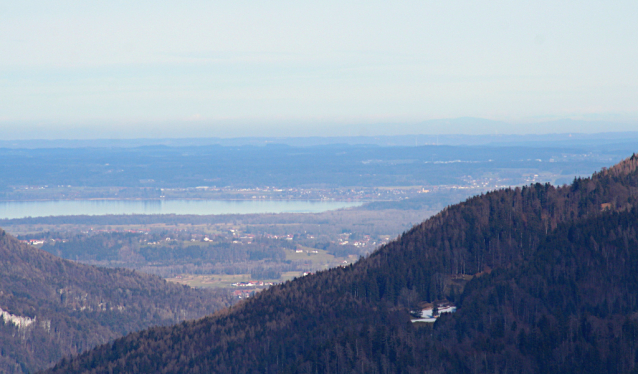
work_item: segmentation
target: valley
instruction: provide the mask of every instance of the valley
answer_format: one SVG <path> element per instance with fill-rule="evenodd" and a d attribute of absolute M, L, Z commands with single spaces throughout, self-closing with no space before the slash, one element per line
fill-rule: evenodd
<path fill-rule="evenodd" d="M 130 372 L 216 371 L 221 372 L 331 372 L 342 373 L 423 372 L 497 372 L 531 373 L 630 372 L 635 368 L 636 314 L 638 307 L 635 296 L 638 241 L 635 228 L 638 223 L 638 157 L 633 156 L 618 164 L 563 187 L 539 184 L 490 192 L 448 207 L 352 265 L 322 271 L 271 287 L 219 314 L 177 326 L 155 328 L 133 334 L 59 364 L 49 373 L 92 373 L 115 370 Z M 434 323 L 411 323 L 414 306 L 429 304 L 447 308 L 456 307 L 455 313 L 442 313 Z M 147 359 L 156 353 L 163 357 L 159 361 Z"/>
<path fill-rule="evenodd" d="M 363 208 L 351 208 L 320 213 L 298 213 L 200 216 L 134 216 L 86 217 L 82 224 L 75 223 L 79 217 L 49 217 L 9 220 L 5 225 L 6 229 L 26 243 L 34 245 L 57 256 L 91 265 L 128 268 L 158 275 L 172 281 L 196 287 L 233 288 L 232 283 L 260 279 L 255 272 L 270 273 L 275 277 L 267 280 L 278 283 L 311 272 L 349 264 L 370 253 L 434 212 L 429 210 L 400 210 L 396 209 L 370 210 Z M 105 225 L 99 221 L 106 219 L 111 224 Z M 154 218 L 156 222 L 143 222 Z M 118 224 L 119 219 L 128 221 Z"/>
<path fill-rule="evenodd" d="M 565 178 L 573 164 L 552 161 L 549 169 L 528 163 L 529 169 L 478 168 L 486 179 L 481 181 L 452 168 L 447 177 L 459 184 L 389 186 L 264 188 L 255 186 L 214 188 L 167 187 L 159 190 L 162 198 L 182 197 L 187 204 L 206 202 L 201 198 L 220 197 L 248 203 L 288 201 L 303 203 L 302 199 L 341 199 L 358 204 L 347 208 L 301 213 L 297 212 L 228 214 L 156 214 L 114 214 L 46 215 L 0 219 L 0 226 L 18 239 L 8 239 L 9 247 L 32 253 L 24 259 L 5 262 L 27 271 L 21 278 L 1 278 L 2 340 L 9 349 L 0 361 L 7 372 L 24 373 L 49 367 L 66 355 L 79 355 L 78 360 L 62 361 L 52 372 L 87 372 L 76 364 L 114 342 L 173 331 L 180 336 L 200 336 L 196 330 L 206 325 L 219 344 L 257 344 L 250 341 L 235 341 L 223 332 L 227 323 L 279 340 L 271 349 L 259 345 L 258 361 L 251 361 L 241 349 L 229 351 L 231 362 L 201 350 L 196 366 L 205 371 L 218 366 L 220 371 L 282 371 L 280 363 L 285 354 L 285 371 L 375 372 L 380 367 L 402 371 L 429 366 L 433 350 L 427 338 L 415 346 L 414 339 L 422 339 L 450 320 L 467 318 L 464 300 L 470 300 L 478 284 L 533 259 L 546 236 L 563 225 L 604 212 L 620 212 L 632 205 L 635 164 L 632 158 L 613 168 L 629 175 L 625 181 L 616 174 L 602 182 L 607 169 L 591 178 L 574 178 L 572 184 L 555 187 L 546 182 Z M 104 187 L 25 188 L 20 196 L 89 198 Z M 177 354 L 187 347 L 152 339 L 142 344 L 162 353 L 174 365 L 167 346 Z M 345 352 L 353 344 L 361 344 L 361 356 L 343 353 L 335 359 L 316 347 L 329 345 Z M 114 198 L 135 202 L 138 187 L 107 188 Z M 119 370 L 134 372 L 162 371 L 130 359 Z M 82 367 L 93 373 L 120 366 L 98 359 Z M 88 270 L 127 281 L 88 280 L 82 274 Z M 272 334 L 264 331 L 263 321 L 282 321 Z M 406 358 L 406 367 L 395 356 L 420 351 L 423 358 Z M 39 348 L 18 349 L 22 343 L 39 340 L 46 342 Z M 318 351 L 316 359 L 293 347 L 300 344 Z M 48 268 L 40 277 L 42 257 L 64 270 Z M 376 161 L 364 165 L 417 165 L 413 163 Z M 303 338 L 293 326 L 302 326 L 317 338 Z M 454 167 L 465 164 L 446 161 L 424 165 Z M 121 354 L 147 354 L 129 346 Z M 499 184 L 516 182 L 532 184 L 505 188 Z M 8 197 L 20 189 L 7 186 L 3 196 Z M 317 325 L 306 325 L 310 311 Z M 483 314 L 482 304 L 469 308 Z M 160 327 L 176 323 L 185 322 L 167 330 Z M 30 293 L 38 288 L 44 291 L 35 296 Z M 389 178 L 387 172 L 375 178 Z M 352 340 L 352 334 L 366 338 Z M 101 281 L 103 288 L 91 286 Z M 241 369 L 232 366 L 243 361 Z"/>

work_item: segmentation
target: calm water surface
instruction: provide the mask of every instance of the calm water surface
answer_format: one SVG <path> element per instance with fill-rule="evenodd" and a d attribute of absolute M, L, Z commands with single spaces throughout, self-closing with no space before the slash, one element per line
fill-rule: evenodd
<path fill-rule="evenodd" d="M 360 203 L 329 201 L 231 201 L 209 200 L 149 200 L 141 201 L 119 200 L 84 200 L 72 201 L 60 200 L 58 201 L 15 202 L 0 202 L 0 219 L 6 219 L 66 215 L 97 215 L 120 214 L 192 214 L 199 215 L 222 214 L 287 213 L 314 213 L 361 205 Z"/>

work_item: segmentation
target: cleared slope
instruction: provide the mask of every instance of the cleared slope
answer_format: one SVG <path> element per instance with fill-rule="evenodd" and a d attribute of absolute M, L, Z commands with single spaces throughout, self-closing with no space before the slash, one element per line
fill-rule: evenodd
<path fill-rule="evenodd" d="M 0 230 L 0 307 L 5 313 L 0 319 L 0 372 L 29 372 L 44 368 L 70 354 L 75 354 L 128 333 L 155 325 L 164 325 L 203 316 L 228 305 L 224 295 L 192 289 L 169 283 L 158 277 L 122 269 L 107 269 L 84 265 L 61 259 L 34 247 L 26 245 Z M 25 323 L 16 323 L 21 317 Z"/>
<path fill-rule="evenodd" d="M 626 211 L 635 206 L 638 194 L 638 158 L 632 157 L 589 178 L 576 180 L 571 185 L 558 188 L 548 185 L 535 185 L 523 188 L 501 190 L 478 196 L 451 207 L 407 232 L 395 241 L 352 266 L 334 269 L 271 288 L 245 303 L 211 317 L 170 327 L 151 329 L 131 335 L 59 364 L 50 372 L 103 372 L 111 370 L 129 372 L 209 372 L 234 373 L 269 372 L 421 372 L 425 369 L 465 371 L 468 367 L 456 351 L 443 349 L 441 336 L 435 339 L 431 327 L 415 328 L 401 302 L 413 290 L 421 302 L 459 298 L 450 280 L 452 275 L 485 273 L 493 269 L 517 269 L 535 259 L 542 243 L 563 225 L 604 217 L 610 211 Z M 461 298 L 468 297 L 466 289 Z"/>

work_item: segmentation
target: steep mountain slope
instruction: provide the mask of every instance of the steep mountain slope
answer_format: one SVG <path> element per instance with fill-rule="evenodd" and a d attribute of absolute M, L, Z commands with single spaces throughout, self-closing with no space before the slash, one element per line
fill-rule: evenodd
<path fill-rule="evenodd" d="M 485 360 L 456 348 L 450 337 L 457 333 L 453 323 L 444 335 L 438 334 L 439 326 L 447 326 L 446 318 L 432 327 L 417 328 L 409 320 L 406 305 L 445 299 L 462 302 L 457 319 L 469 312 L 465 303 L 480 287 L 475 285 L 488 277 L 474 277 L 465 290 L 457 278 L 491 272 L 516 271 L 541 258 L 548 237 L 560 234 L 565 226 L 597 221 L 614 212 L 627 212 L 638 204 L 638 158 L 633 156 L 618 165 L 564 187 L 537 184 L 528 187 L 502 190 L 475 197 L 449 208 L 407 232 L 393 242 L 352 266 L 334 269 L 292 281 L 265 291 L 245 303 L 211 317 L 170 327 L 156 328 L 133 334 L 58 365 L 50 372 L 103 372 L 111 370 L 129 372 L 217 372 L 221 373 L 284 372 L 350 372 L 366 373 L 377 372 L 470 371 L 492 371 L 486 352 L 481 351 L 481 342 L 468 332 L 469 347 L 484 354 Z M 483 318 L 494 318 L 489 308 L 477 308 L 476 312 Z M 493 354 L 504 346 L 488 346 Z M 627 307 L 625 316 L 638 311 Z M 467 357 L 474 357 L 475 364 L 469 366 Z M 522 329 L 528 328 L 528 322 L 521 322 Z"/>
<path fill-rule="evenodd" d="M 435 327 L 433 339 L 439 343 L 438 351 L 439 357 L 457 357 L 453 360 L 443 360 L 445 371 L 455 370 L 492 372 L 541 373 L 628 373 L 638 369 L 638 220 L 638 209 L 634 207 L 631 211 L 613 213 L 567 225 L 561 225 L 539 248 L 536 255 L 526 264 L 514 269 L 500 269 L 470 282 L 458 307 L 458 313 L 441 319 Z"/>
<path fill-rule="evenodd" d="M 206 292 L 168 283 L 158 277 L 121 269 L 107 269 L 84 265 L 61 259 L 41 250 L 24 244 L 0 230 L 0 309 L 0 372 L 14 373 L 27 372 L 42 369 L 68 355 L 80 352 L 128 333 L 155 325 L 164 325 L 203 316 L 228 305 L 225 295 Z"/>

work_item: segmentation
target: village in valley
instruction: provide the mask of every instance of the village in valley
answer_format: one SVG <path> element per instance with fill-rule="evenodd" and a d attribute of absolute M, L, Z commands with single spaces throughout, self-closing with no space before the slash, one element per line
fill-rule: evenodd
<path fill-rule="evenodd" d="M 35 225 L 27 224 L 10 227 L 22 242 L 38 247 L 62 257 L 93 265 L 131 268 L 159 275 L 170 281 L 198 288 L 226 288 L 237 299 L 243 299 L 273 285 L 337 266 L 347 266 L 393 239 L 397 233 L 409 227 L 418 217 L 419 212 L 396 212 L 395 226 L 390 226 L 366 211 L 343 210 L 314 215 L 303 215 L 314 219 L 301 221 L 294 215 L 260 215 L 229 219 L 219 223 L 209 224 L 177 223 L 102 225 L 40 224 Z M 81 244 L 92 249 L 78 252 L 74 249 Z M 276 225 L 274 219 L 280 220 Z"/>

